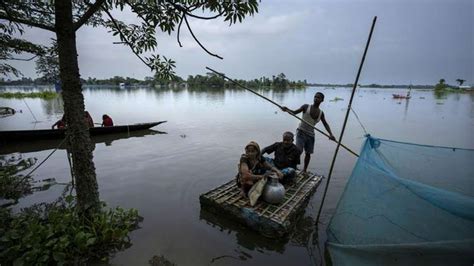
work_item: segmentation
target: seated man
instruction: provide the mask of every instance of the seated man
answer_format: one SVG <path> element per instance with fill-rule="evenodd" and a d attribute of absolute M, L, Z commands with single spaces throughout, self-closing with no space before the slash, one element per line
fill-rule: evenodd
<path fill-rule="evenodd" d="M 275 172 L 280 178 L 284 175 L 277 169 L 271 165 L 262 157 L 259 146 L 256 142 L 252 141 L 245 146 L 245 154 L 242 154 L 240 160 L 238 172 L 237 177 L 236 175 L 237 184 L 241 189 L 244 195 L 247 196 L 249 191 L 255 183 L 266 176 L 270 171 Z"/>
<path fill-rule="evenodd" d="M 102 117 L 103 122 L 102 123 L 102 127 L 107 127 L 115 125 L 113 123 L 113 122 L 112 118 L 106 114 L 105 113 Z"/>
<path fill-rule="evenodd" d="M 283 173 L 282 184 L 290 181 L 295 178 L 296 172 L 296 167 L 300 162 L 301 150 L 293 143 L 294 137 L 293 133 L 289 132 L 285 132 L 283 135 L 283 142 L 277 142 L 267 147 L 262 150 L 262 155 L 266 153 L 270 154 L 274 152 L 274 159 L 268 158 L 264 158 L 273 165 Z"/>

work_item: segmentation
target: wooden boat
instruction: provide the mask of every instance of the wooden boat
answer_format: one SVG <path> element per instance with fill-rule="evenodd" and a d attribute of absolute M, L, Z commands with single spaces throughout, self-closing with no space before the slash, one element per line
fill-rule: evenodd
<path fill-rule="evenodd" d="M 408 95 L 392 94 L 393 98 L 396 99 L 409 99 L 412 98 Z"/>
<path fill-rule="evenodd" d="M 45 139 L 60 139 L 65 137 L 66 129 L 40 129 L 38 130 L 26 130 L 4 131 L 0 131 L 0 140 L 5 141 L 29 141 Z M 89 129 L 90 135 L 93 136 L 110 134 L 115 133 L 128 132 L 148 129 L 160 124 L 167 122 L 165 121 L 160 121 L 158 122 L 144 123 L 128 125 L 123 125 L 107 127 L 94 127 Z"/>
<path fill-rule="evenodd" d="M 410 84 L 409 89 L 406 95 L 396 94 L 392 94 L 393 98 L 396 99 L 410 99 L 411 97 L 410 95 L 412 87 L 411 89 L 411 85 Z"/>
<path fill-rule="evenodd" d="M 274 238 L 280 238 L 288 235 L 294 228 L 295 223 L 301 216 L 312 195 L 315 191 L 323 178 L 323 176 L 315 174 L 304 174 L 298 172 L 294 183 L 286 187 L 285 199 L 282 203 L 275 205 L 267 203 L 259 199 L 257 203 L 254 207 L 250 207 L 248 198 L 242 196 L 239 189 L 236 184 L 235 179 L 206 193 L 202 194 L 200 197 L 201 208 L 217 215 L 225 215 L 245 225 L 267 237 Z"/>

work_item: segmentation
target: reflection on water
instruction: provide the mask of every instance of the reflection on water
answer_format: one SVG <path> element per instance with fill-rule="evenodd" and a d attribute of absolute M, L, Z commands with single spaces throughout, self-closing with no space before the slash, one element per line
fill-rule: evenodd
<path fill-rule="evenodd" d="M 448 94 L 449 93 L 445 90 L 433 90 L 433 91 L 435 98 L 436 99 L 440 100 L 442 99 L 446 99 Z"/>
<path fill-rule="evenodd" d="M 192 101 L 194 98 L 198 100 L 202 100 L 214 103 L 224 103 L 225 96 L 226 90 L 222 89 L 215 88 L 208 91 L 198 90 L 189 89 L 189 94 Z"/>
<path fill-rule="evenodd" d="M 408 109 L 410 101 L 410 99 L 405 99 L 404 109 L 403 120 L 406 121 L 408 113 Z"/>
<path fill-rule="evenodd" d="M 256 251 L 261 253 L 267 251 L 276 252 L 280 254 L 284 254 L 287 247 L 297 247 L 305 249 L 307 254 L 314 263 L 321 264 L 323 259 L 319 245 L 317 234 L 317 228 L 315 228 L 315 221 L 311 216 L 307 216 L 303 213 L 295 225 L 295 229 L 292 234 L 284 238 L 278 239 L 272 239 L 264 237 L 253 231 L 249 231 L 245 226 L 225 216 L 220 216 L 201 208 L 199 218 L 220 232 L 227 235 L 235 235 L 239 247 L 244 248 L 249 251 Z M 220 260 L 224 264 L 228 263 L 227 259 L 245 261 L 252 258 L 251 254 L 239 248 L 232 253 L 220 255 L 212 258 L 210 262 L 211 264 Z"/>
<path fill-rule="evenodd" d="M 17 152 L 24 153 L 36 152 L 46 150 L 56 149 L 57 148 L 63 150 L 67 149 L 67 144 L 60 139 L 48 139 L 50 140 L 30 141 L 25 141 L 19 142 L 13 141 L 0 146 L 0 154 L 5 154 Z M 118 133 L 103 135 L 91 136 L 92 144 L 95 144 L 94 149 L 97 144 L 103 143 L 107 146 L 111 146 L 114 141 L 118 140 L 131 138 L 136 137 L 142 137 L 148 135 L 163 134 L 167 134 L 166 132 L 153 130 L 147 129 L 149 130 L 144 130 L 134 131 L 122 133 Z"/>
<path fill-rule="evenodd" d="M 43 109 L 47 115 L 51 116 L 54 115 L 62 115 L 64 112 L 64 105 L 62 97 L 55 97 L 57 98 L 41 101 L 41 102 Z"/>
<path fill-rule="evenodd" d="M 205 208 L 201 208 L 200 213 L 200 220 L 204 220 L 207 224 L 228 235 L 234 233 L 237 239 L 237 242 L 240 246 L 252 251 L 254 250 L 263 251 L 261 250 L 275 251 L 281 254 L 285 251 L 285 245 L 288 243 L 289 239 L 269 239 L 260 235 L 254 231 L 250 231 L 244 226 L 229 218 L 225 216 L 219 216 L 210 212 L 205 210 Z M 213 260 L 217 260 L 214 257 Z"/>
<path fill-rule="evenodd" d="M 1 183 L 0 188 L 0 207 L 4 208 L 16 204 L 20 198 L 24 197 L 38 191 L 45 191 L 58 182 L 53 178 L 48 178 L 34 181 L 29 175 L 20 174 L 21 172 L 26 171 L 32 172 L 31 168 L 37 163 L 38 159 L 34 157 L 24 158 L 22 154 L 16 152 L 10 154 L 0 155 L 0 179 Z"/>

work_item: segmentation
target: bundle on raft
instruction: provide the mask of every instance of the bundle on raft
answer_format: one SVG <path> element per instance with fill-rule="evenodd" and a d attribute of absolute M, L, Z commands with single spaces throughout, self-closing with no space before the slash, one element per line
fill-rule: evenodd
<path fill-rule="evenodd" d="M 298 171 L 295 181 L 292 185 L 286 186 L 286 192 L 283 202 L 279 204 L 270 204 L 265 202 L 260 199 L 254 207 L 250 206 L 248 198 L 242 196 L 240 188 L 238 188 L 234 179 L 200 196 L 201 208 L 218 215 L 224 215 L 230 217 L 267 237 L 278 238 L 286 236 L 293 230 L 294 226 L 303 213 L 311 197 L 314 193 L 324 176 L 309 173 L 305 175 Z"/>

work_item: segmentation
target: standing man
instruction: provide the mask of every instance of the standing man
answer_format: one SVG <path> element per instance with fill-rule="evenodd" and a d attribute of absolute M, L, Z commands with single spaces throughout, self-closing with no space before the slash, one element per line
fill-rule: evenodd
<path fill-rule="evenodd" d="M 310 161 L 311 155 L 314 150 L 314 140 L 315 142 L 314 126 L 321 120 L 329 135 L 329 139 L 335 141 L 335 138 L 332 133 L 328 123 L 325 118 L 324 113 L 319 107 L 324 100 L 324 94 L 320 92 L 317 92 L 314 97 L 314 101 L 312 105 L 304 104 L 298 109 L 293 111 L 284 106 L 282 107 L 282 111 L 291 113 L 295 115 L 303 112 L 302 119 L 310 124 L 309 125 L 301 121 L 297 129 L 296 140 L 296 145 L 301 151 L 305 150 L 304 167 L 303 172 L 306 172 Z"/>

